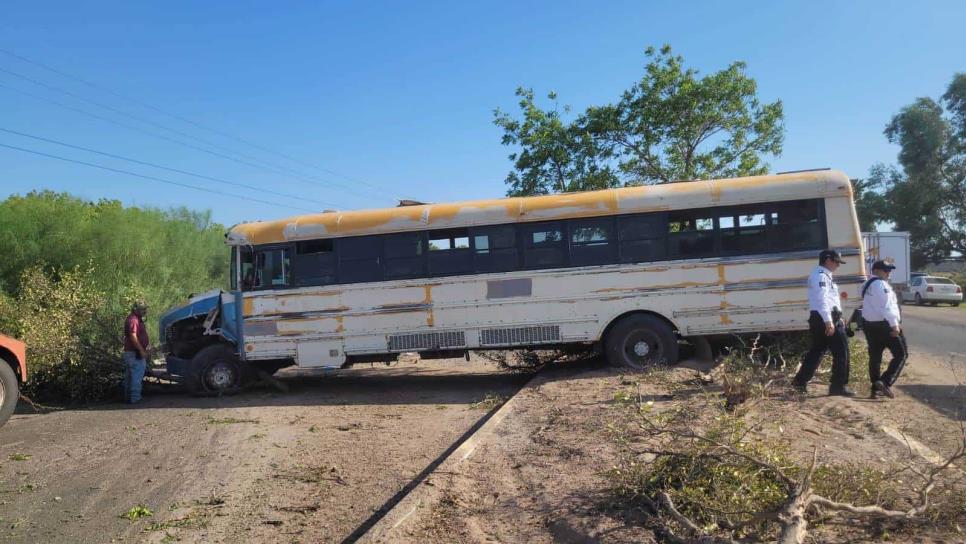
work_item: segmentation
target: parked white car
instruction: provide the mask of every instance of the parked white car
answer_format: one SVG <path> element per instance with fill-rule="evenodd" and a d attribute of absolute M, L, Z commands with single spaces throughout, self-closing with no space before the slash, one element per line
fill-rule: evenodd
<path fill-rule="evenodd" d="M 962 288 L 946 277 L 928 276 L 914 276 L 900 292 L 901 302 L 908 302 L 915 301 L 916 304 L 921 305 L 928 303 L 934 305 L 941 303 L 948 303 L 957 307 L 963 299 Z"/>

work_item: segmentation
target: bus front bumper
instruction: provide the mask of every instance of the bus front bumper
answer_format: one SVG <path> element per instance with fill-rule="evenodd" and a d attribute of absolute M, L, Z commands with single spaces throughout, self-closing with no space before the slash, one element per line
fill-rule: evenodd
<path fill-rule="evenodd" d="M 168 374 L 182 377 L 186 376 L 190 361 L 189 359 L 182 359 L 169 354 L 166 357 L 166 367 Z"/>

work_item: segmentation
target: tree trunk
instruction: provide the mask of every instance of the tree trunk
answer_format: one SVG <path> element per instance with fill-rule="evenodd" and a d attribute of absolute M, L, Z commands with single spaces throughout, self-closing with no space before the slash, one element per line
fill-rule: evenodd
<path fill-rule="evenodd" d="M 807 533 L 807 520 L 805 516 L 806 511 L 809 505 L 810 491 L 807 487 L 799 486 L 795 490 L 794 495 L 782 510 L 779 516 L 782 526 L 782 530 L 778 540 L 779 544 L 803 544 Z"/>

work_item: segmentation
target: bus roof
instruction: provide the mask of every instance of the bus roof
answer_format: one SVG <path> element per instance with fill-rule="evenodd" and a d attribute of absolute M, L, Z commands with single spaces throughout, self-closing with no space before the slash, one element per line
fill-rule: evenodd
<path fill-rule="evenodd" d="M 851 196 L 851 185 L 848 177 L 837 169 L 717 180 L 704 180 L 561 194 L 420 205 L 378 209 L 300 215 L 277 220 L 242 223 L 231 228 L 226 236 L 228 245 L 256 245 L 314 239 L 523 222 L 733 205 L 837 196 Z"/>

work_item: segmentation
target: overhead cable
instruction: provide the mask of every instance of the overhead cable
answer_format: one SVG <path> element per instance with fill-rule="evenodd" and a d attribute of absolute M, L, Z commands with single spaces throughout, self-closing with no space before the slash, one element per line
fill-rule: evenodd
<path fill-rule="evenodd" d="M 307 212 L 316 212 L 317 210 L 308 209 L 235 194 L 217 190 L 174 181 L 115 168 L 96 164 L 15 146 L 0 143 L 0 147 L 15 150 L 26 153 L 90 167 L 131 176 L 213 194 L 235 198 L 278 207 L 282 207 Z"/>
<path fill-rule="evenodd" d="M 306 202 L 314 202 L 331 207 L 340 208 L 340 206 L 329 202 L 317 200 L 301 195 L 297 195 L 268 190 L 239 182 L 230 181 L 188 171 L 156 164 L 111 153 L 97 150 L 31 134 L 8 129 L 0 127 L 0 132 L 11 134 L 73 149 L 83 151 L 133 163 L 182 174 L 219 183 L 241 187 L 275 196 L 279 196 Z"/>
<path fill-rule="evenodd" d="M 269 148 L 232 134 L 203 124 L 178 114 L 167 111 L 137 98 L 119 93 L 109 88 L 92 82 L 86 79 L 63 71 L 41 62 L 29 58 L 9 50 L 0 48 L 0 52 L 24 62 L 44 69 L 68 79 L 74 80 L 94 89 L 137 104 L 145 108 L 173 118 L 185 123 L 239 142 L 264 152 L 270 153 L 286 159 L 350 181 L 367 185 L 379 191 L 385 191 L 385 188 L 305 161 L 276 150 Z"/>
<path fill-rule="evenodd" d="M 1 88 L 44 102 L 111 124 L 136 132 L 187 148 L 229 160 L 247 166 L 278 175 L 277 171 L 269 168 L 211 150 L 186 142 L 147 130 L 78 108 L 65 103 L 0 83 Z M 294 176 L 284 173 L 280 174 L 290 179 Z M 309 184 L 318 187 L 318 183 Z M 298 179 L 302 184 L 307 182 Z M 365 198 L 370 198 L 367 194 Z"/>
<path fill-rule="evenodd" d="M 337 181 L 310 176 L 288 167 L 268 162 L 248 154 L 216 144 L 207 140 L 130 113 L 125 111 L 56 86 L 48 84 L 26 75 L 4 68 L 0 68 L 1 72 L 55 92 L 62 94 L 107 110 L 122 116 L 190 139 L 227 153 L 231 153 L 248 160 L 243 160 L 220 153 L 209 152 L 217 156 L 262 169 L 268 169 L 284 175 L 297 177 L 312 182 L 338 186 L 345 190 L 359 194 L 353 187 Z M 377 189 L 379 198 L 385 198 L 385 189 L 367 184 Z M 372 198 L 373 195 L 365 194 L 364 198 Z M 0 50 L 5 53 L 10 54 L 7 50 Z M 195 149 L 201 149 L 196 146 L 190 145 Z M 46 70 L 51 68 L 43 66 Z"/>

